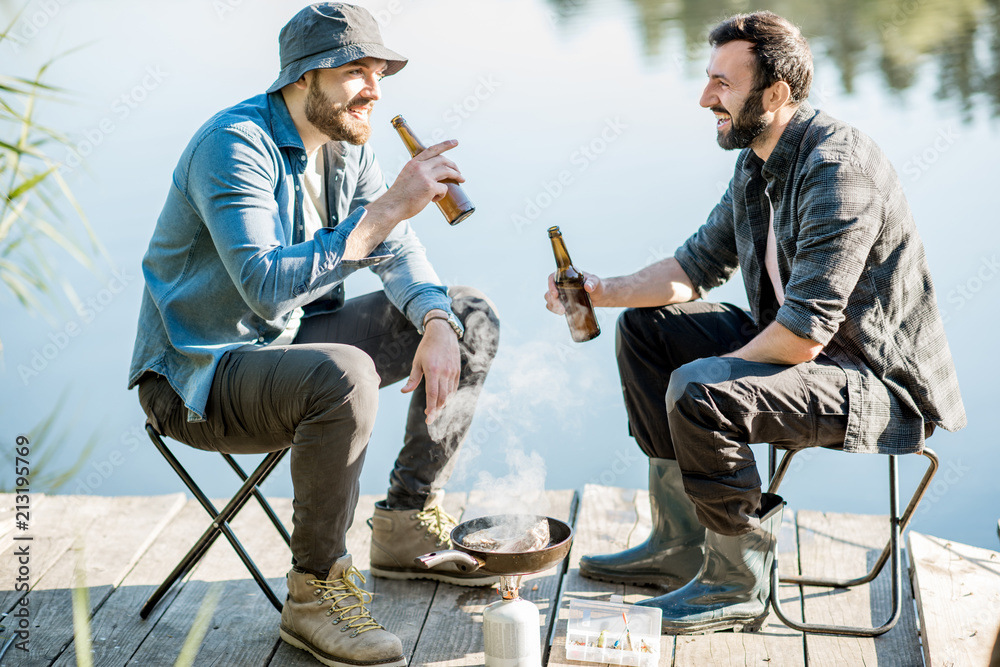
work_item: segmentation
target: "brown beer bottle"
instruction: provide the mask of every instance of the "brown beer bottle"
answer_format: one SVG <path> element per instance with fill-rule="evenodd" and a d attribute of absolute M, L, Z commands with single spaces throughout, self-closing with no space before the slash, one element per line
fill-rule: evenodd
<path fill-rule="evenodd" d="M 584 276 L 573 266 L 559 227 L 553 225 L 548 230 L 557 266 L 555 282 L 561 304 L 564 308 L 572 339 L 576 342 L 584 342 L 597 337 L 601 332 L 590 297 L 584 288 Z"/>
<path fill-rule="evenodd" d="M 452 179 L 444 179 L 443 183 L 447 184 L 448 193 L 436 203 L 450 225 L 456 225 L 474 212 L 475 206 L 467 197 L 457 182 Z M 416 137 L 401 114 L 390 120 L 411 155 L 415 156 L 426 148 Z"/>

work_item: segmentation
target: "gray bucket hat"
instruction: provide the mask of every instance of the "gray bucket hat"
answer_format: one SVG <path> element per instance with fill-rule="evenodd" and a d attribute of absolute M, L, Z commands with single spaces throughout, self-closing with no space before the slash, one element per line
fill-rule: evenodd
<path fill-rule="evenodd" d="M 324 68 L 335 68 L 364 57 L 372 57 L 387 61 L 386 76 L 394 74 L 405 66 L 408 59 L 384 47 L 377 22 L 368 10 L 349 4 L 329 2 L 321 2 L 310 5 L 299 12 L 281 29 L 279 43 L 281 70 L 277 79 L 268 89 L 269 94 L 297 80 L 307 71 Z"/>

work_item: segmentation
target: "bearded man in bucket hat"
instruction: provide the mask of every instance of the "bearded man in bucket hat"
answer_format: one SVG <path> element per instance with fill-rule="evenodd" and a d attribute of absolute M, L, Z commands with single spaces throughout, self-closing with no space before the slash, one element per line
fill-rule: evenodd
<path fill-rule="evenodd" d="M 401 391 L 413 393 L 403 444 L 391 474 L 387 497 L 375 506 L 370 570 L 377 575 L 401 579 L 422 577 L 466 585 L 489 585 L 494 579 L 459 573 L 453 564 L 418 572 L 413 557 L 445 547 L 454 520 L 441 510 L 440 499 L 496 349 L 500 326 L 492 303 L 474 288 L 442 286 L 408 220 L 447 192 L 444 179 L 465 180 L 445 154 L 457 144 L 449 140 L 430 147 L 408 162 L 388 189 L 369 145 L 369 114 L 381 95 L 379 80 L 400 70 L 407 60 L 384 46 L 375 20 L 365 9 L 341 3 L 316 3 L 300 11 L 280 32 L 281 72 L 267 92 L 222 111 L 200 128 L 181 156 L 143 263 L 145 286 L 130 376 L 149 421 L 159 432 L 195 448 L 235 453 L 261 453 L 291 447 L 291 472 L 294 489 L 292 548 L 293 561 L 280 628 L 281 638 L 329 665 L 405 665 L 401 643 L 371 616 L 345 541 L 359 495 L 359 477 L 375 418 L 379 388 L 409 377 Z M 361 267 L 370 267 L 381 279 L 385 290 L 345 300 L 343 279 Z"/>

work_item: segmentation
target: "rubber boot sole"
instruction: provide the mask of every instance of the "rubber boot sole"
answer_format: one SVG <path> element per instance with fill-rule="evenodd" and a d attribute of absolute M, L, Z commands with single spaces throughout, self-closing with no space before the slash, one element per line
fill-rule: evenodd
<path fill-rule="evenodd" d="M 279 635 L 282 640 L 295 648 L 309 652 L 314 658 L 327 667 L 405 667 L 407 663 L 405 656 L 400 655 L 396 658 L 378 661 L 360 661 L 356 660 L 344 661 L 313 647 L 293 633 L 279 626 Z"/>
<path fill-rule="evenodd" d="M 395 580 L 416 580 L 421 579 L 437 581 L 465 587 L 485 587 L 492 586 L 499 582 L 499 577 L 494 575 L 485 575 L 474 577 L 448 574 L 431 570 L 424 570 L 420 571 L 388 569 L 370 564 L 370 571 L 373 576 Z"/>
<path fill-rule="evenodd" d="M 675 578 L 658 578 L 654 575 L 629 575 L 603 572 L 586 569 L 580 566 L 580 575 L 589 579 L 605 582 L 633 585 L 656 586 L 664 589 L 668 592 L 675 590 L 686 584 L 690 579 L 682 581 Z"/>
<path fill-rule="evenodd" d="M 702 622 L 682 623 L 676 623 L 663 619 L 661 626 L 661 632 L 665 635 L 698 634 L 710 634 L 723 631 L 742 632 L 759 632 L 767 619 L 768 611 L 766 610 L 762 615 L 744 618 L 723 618 L 707 620 Z"/>

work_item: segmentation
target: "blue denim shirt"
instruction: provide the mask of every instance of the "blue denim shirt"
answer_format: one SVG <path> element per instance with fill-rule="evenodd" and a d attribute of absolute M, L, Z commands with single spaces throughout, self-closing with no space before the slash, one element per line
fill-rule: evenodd
<path fill-rule="evenodd" d="M 407 221 L 401 222 L 371 255 L 358 261 L 343 259 L 347 237 L 366 214 L 365 206 L 388 189 L 371 147 L 332 142 L 324 147 L 328 170 L 326 186 L 330 221 L 309 240 L 294 236 L 303 226 L 303 174 L 308 159 L 280 92 L 256 96 L 217 114 L 199 129 L 181 156 L 142 265 L 145 284 L 129 377 L 130 390 L 147 369 L 165 376 L 186 405 L 190 422 L 203 420 L 216 365 L 226 351 L 250 344 L 264 346 L 279 337 L 294 308 L 320 303 L 337 304 L 341 282 L 360 267 L 370 267 L 381 279 L 388 299 L 422 332 L 422 319 L 431 308 L 452 312 L 447 291 L 427 260 L 425 250 Z"/>

